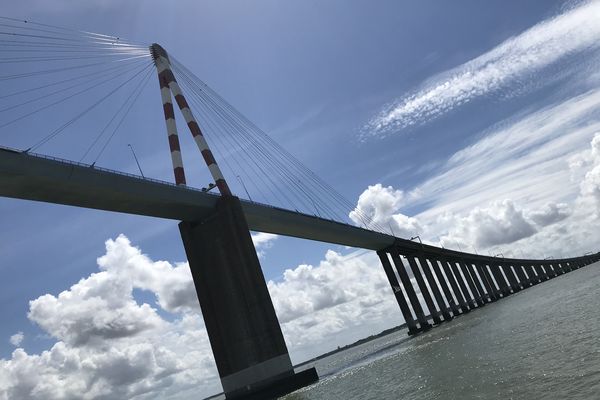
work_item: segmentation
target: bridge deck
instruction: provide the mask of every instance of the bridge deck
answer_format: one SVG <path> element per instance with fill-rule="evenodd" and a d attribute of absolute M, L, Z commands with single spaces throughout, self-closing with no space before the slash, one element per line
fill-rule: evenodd
<path fill-rule="evenodd" d="M 169 183 L 46 156 L 27 154 L 7 148 L 0 148 L 0 196 L 148 216 L 178 220 L 198 220 L 209 214 L 214 208 L 218 195 L 204 192 L 194 188 L 178 186 Z M 252 230 L 370 249 L 380 249 L 391 245 L 395 241 L 392 236 L 317 217 L 249 201 L 242 200 L 243 209 L 249 225 Z"/>
<path fill-rule="evenodd" d="M 174 184 L 46 156 L 25 153 L 0 146 L 0 196 L 148 216 L 178 220 L 194 221 L 202 218 L 210 213 L 219 195 L 207 193 L 194 188 L 178 186 Z M 480 256 L 426 245 L 338 222 L 258 203 L 242 200 L 242 207 L 251 230 L 271 233 L 373 250 L 380 250 L 395 244 L 407 250 L 422 250 L 434 255 L 449 257 L 462 257 L 474 260 L 490 260 L 489 256 Z M 513 261 L 507 258 L 503 261 Z"/>

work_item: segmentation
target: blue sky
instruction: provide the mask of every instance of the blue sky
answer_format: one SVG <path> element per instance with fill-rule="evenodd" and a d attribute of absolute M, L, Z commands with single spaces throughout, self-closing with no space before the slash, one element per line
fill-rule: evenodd
<path fill-rule="evenodd" d="M 599 2 L 539 1 L 535 2 L 477 1 L 440 2 L 368 1 L 220 2 L 93 1 L 81 2 L 27 0 L 4 6 L 2 15 L 118 36 L 143 43 L 157 42 L 271 136 L 380 225 L 391 226 L 400 237 L 417 235 L 434 244 L 478 252 L 542 258 L 596 251 L 600 188 L 600 143 L 598 72 Z M 39 398 L 63 398 L 98 378 L 106 387 L 87 387 L 90 398 L 101 397 L 104 389 L 117 398 L 130 397 L 147 384 L 149 398 L 185 398 L 195 390 L 207 395 L 219 389 L 203 325 L 192 295 L 184 305 L 176 306 L 169 297 L 171 288 L 180 287 L 192 293 L 176 222 L 0 198 L 0 371 L 0 396 L 34 393 L 15 371 L 40 370 L 49 386 L 61 376 L 68 376 L 64 393 L 38 387 Z M 295 363 L 402 322 L 374 254 L 336 246 L 289 238 L 260 236 L 261 262 Z M 133 143 L 147 176 L 172 181 L 157 81 L 152 80 L 99 165 L 137 174 L 127 143 Z M 25 148 L 62 116 L 58 114 L 2 132 L 1 145 Z M 41 148 L 40 152 L 77 160 L 100 118 L 73 134 Z M 136 316 L 140 333 L 113 339 L 92 333 L 121 312 Z M 205 185 L 205 169 L 187 132 L 180 127 L 186 167 L 192 186 Z M 102 366 L 126 359 L 132 370 L 149 356 L 155 369 L 145 369 L 129 381 L 115 382 L 104 376 Z M 48 361 L 52 356 L 75 361 L 57 366 Z M 83 359 L 94 360 L 95 368 L 81 368 Z M 161 370 L 171 371 L 165 379 L 156 378 Z M 101 349 L 113 349 L 100 360 Z M 196 378 L 184 384 L 187 372 Z M 91 302 L 89 292 L 99 293 Z"/>

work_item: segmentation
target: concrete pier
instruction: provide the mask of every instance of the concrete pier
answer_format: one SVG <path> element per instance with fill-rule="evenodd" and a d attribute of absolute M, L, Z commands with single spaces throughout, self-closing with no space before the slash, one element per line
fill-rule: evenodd
<path fill-rule="evenodd" d="M 472 293 L 478 306 L 481 307 L 485 305 L 485 300 L 484 298 L 485 294 L 481 285 L 479 281 L 476 273 L 471 262 L 467 261 L 460 264 L 464 267 L 465 276 Z"/>
<path fill-rule="evenodd" d="M 395 296 L 408 329 L 408 334 L 413 335 L 419 332 L 415 320 L 412 315 L 407 301 L 400 285 L 393 270 L 387 254 L 385 251 L 378 251 L 378 255 L 382 263 L 384 270 Z"/>
<path fill-rule="evenodd" d="M 460 253 L 445 249 L 427 250 L 426 245 L 422 244 L 417 248 L 404 248 L 400 242 L 377 252 L 385 271 L 407 325 L 410 335 L 432 328 L 426 318 L 433 318 L 434 326 L 483 306 L 488 302 L 496 301 L 560 275 L 600 260 L 600 252 L 586 257 L 552 260 L 519 259 L 488 257 L 477 254 Z M 427 307 L 425 311 L 417 296 L 418 291 L 422 294 L 422 299 Z M 411 272 L 417 287 L 413 287 L 410 277 Z M 400 282 L 392 268 L 395 266 Z"/>
<path fill-rule="evenodd" d="M 532 286 L 531 285 L 527 276 L 526 276 L 522 266 L 519 264 L 513 264 L 513 269 L 514 269 L 520 284 L 521 288 L 524 289 L 530 286 Z"/>
<path fill-rule="evenodd" d="M 499 297 L 499 295 L 496 289 L 489 273 L 486 266 L 476 262 L 475 266 L 482 280 L 490 302 L 497 301 Z"/>
<path fill-rule="evenodd" d="M 518 280 L 510 265 L 503 263 L 502 265 L 501 263 L 502 270 L 504 274 L 508 280 L 510 290 L 514 293 L 518 293 L 521 289 Z"/>
<path fill-rule="evenodd" d="M 434 304 L 431 296 L 416 262 L 414 256 L 407 256 L 408 263 L 412 271 L 420 291 L 429 310 L 429 312 L 435 324 L 440 324 L 442 321 L 436 308 Z"/>
<path fill-rule="evenodd" d="M 460 268 L 455 260 L 450 261 L 450 266 L 455 276 L 463 296 L 470 309 L 476 308 L 476 304 L 475 299 L 473 294 L 468 290 L 466 281 L 467 277 L 467 273 L 461 273 L 462 268 Z"/>
<path fill-rule="evenodd" d="M 461 309 L 462 313 L 466 313 L 470 311 L 470 308 L 465 297 L 464 297 L 461 289 L 458 283 L 457 277 L 455 275 L 450 262 L 446 260 L 442 260 L 441 263 L 443 269 L 449 281 L 455 296 L 457 299 Z"/>
<path fill-rule="evenodd" d="M 319 379 L 314 368 L 298 374 L 294 373 L 288 352 L 245 219 L 239 199 L 232 196 L 225 196 L 218 199 L 214 213 L 203 220 L 190 222 L 180 222 L 179 227 L 223 389 L 227 399 L 272 398 L 288 393 Z"/>
<path fill-rule="evenodd" d="M 454 316 L 458 316 L 460 312 L 457 303 L 454 298 L 442 271 L 442 268 L 440 268 L 440 262 L 437 260 L 429 260 L 440 284 L 443 293 L 450 310 Z"/>
<path fill-rule="evenodd" d="M 440 311 L 440 312 L 444 319 L 443 323 L 452 319 L 449 309 L 444 300 L 440 291 L 439 286 L 436 281 L 433 274 L 432 267 L 425 257 L 419 255 L 417 259 L 425 276 L 427 282 Z"/>
<path fill-rule="evenodd" d="M 545 270 L 541 264 L 542 263 L 536 262 L 538 263 L 534 264 L 534 268 L 538 276 L 541 280 L 542 282 L 547 280 L 550 279 Z"/>
<path fill-rule="evenodd" d="M 509 285 L 503 273 L 499 263 L 494 263 L 490 268 L 494 277 L 494 278 L 500 287 L 501 292 L 503 297 L 510 296 L 511 292 Z"/>
<path fill-rule="evenodd" d="M 431 328 L 431 324 L 427 320 L 409 277 L 406 271 L 404 263 L 402 261 L 398 252 L 394 250 L 391 253 L 392 259 L 404 288 L 409 299 L 412 308 L 416 316 L 420 326 L 418 330 L 422 331 L 427 330 Z"/>
<path fill-rule="evenodd" d="M 532 285 L 535 285 L 541 282 L 541 280 L 539 276 L 535 273 L 533 265 L 529 264 L 528 264 L 526 265 L 525 266 L 526 272 Z"/>

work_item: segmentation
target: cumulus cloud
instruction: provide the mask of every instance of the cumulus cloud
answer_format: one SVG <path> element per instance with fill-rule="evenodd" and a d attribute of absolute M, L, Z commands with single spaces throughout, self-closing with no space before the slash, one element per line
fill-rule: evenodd
<path fill-rule="evenodd" d="M 431 80 L 418 91 L 403 98 L 387 107 L 367 124 L 364 135 L 383 135 L 439 116 L 476 98 L 501 89 L 514 82 L 525 80 L 531 75 L 565 58 L 586 50 L 597 49 L 600 42 L 600 1 L 589 1 L 548 20 L 541 22 L 524 32 L 507 40 L 488 52 L 470 61 Z"/>
<path fill-rule="evenodd" d="M 165 261 L 153 261 L 136 247 L 132 246 L 128 239 L 123 234 L 116 239 L 106 241 L 106 254 L 97 260 L 100 269 L 106 272 L 107 278 L 123 286 L 125 291 L 135 288 L 152 292 L 156 295 L 158 305 L 163 309 L 170 312 L 199 311 L 199 306 L 189 268 L 187 263 L 172 264 Z"/>
<path fill-rule="evenodd" d="M 572 211 L 569 205 L 565 203 L 556 203 L 549 202 L 545 206 L 538 210 L 532 211 L 528 213 L 528 218 L 534 222 L 541 227 L 549 225 L 563 220 L 571 215 Z"/>
<path fill-rule="evenodd" d="M 15 334 L 11 336 L 9 340 L 12 345 L 16 347 L 20 346 L 24 339 L 24 335 L 23 332 L 20 331 Z"/>
<path fill-rule="evenodd" d="M 89 275 L 57 295 L 47 294 L 30 301 L 29 318 L 56 341 L 50 348 L 38 354 L 29 354 L 23 349 L 15 349 L 9 359 L 0 359 L 0 399 L 32 399 L 36 400 L 149 398 L 182 399 L 209 395 L 221 390 L 208 338 L 197 303 L 187 264 L 174 264 L 164 261 L 153 261 L 124 236 L 106 241 L 106 253 L 98 259 L 99 271 Z M 303 265 L 287 270 L 281 282 L 269 281 L 268 285 L 293 359 L 300 361 L 403 322 L 376 255 L 371 252 L 345 256 L 330 250 L 317 266 Z M 154 295 L 157 301 L 153 305 L 142 303 L 135 297 L 135 290 L 144 290 Z M 166 318 L 163 313 L 169 313 L 173 318 Z"/>
<path fill-rule="evenodd" d="M 317 265 L 300 265 L 295 268 L 286 270 L 281 282 L 268 281 L 268 286 L 272 299 L 292 356 L 302 354 L 303 357 L 312 357 L 331 349 L 331 344 L 345 344 L 403 322 L 379 260 L 375 253 L 362 251 L 348 256 L 329 250 L 322 261 Z"/>
<path fill-rule="evenodd" d="M 522 210 L 517 209 L 515 204 L 509 199 L 492 203 L 488 208 L 476 208 L 467 215 L 463 217 L 456 218 L 454 228 L 452 228 L 448 235 L 442 237 L 442 244 L 453 246 L 456 241 L 482 248 L 511 243 L 535 234 L 537 230 L 525 217 Z"/>
<path fill-rule="evenodd" d="M 315 267 L 311 265 L 300 265 L 294 269 L 288 269 L 283 273 L 283 282 L 268 281 L 268 287 L 274 302 L 275 309 L 281 322 L 287 322 L 304 315 L 327 308 L 356 300 L 367 301 L 374 300 L 381 301 L 381 290 L 387 286 L 386 278 L 379 269 L 366 263 L 360 257 L 349 261 L 339 253 L 329 250 L 319 265 Z"/>
<path fill-rule="evenodd" d="M 359 197 L 356 207 L 349 215 L 350 219 L 359 226 L 365 226 L 370 229 L 384 231 L 399 237 L 405 237 L 412 236 L 418 233 L 422 228 L 417 219 L 412 217 L 407 216 L 399 212 L 401 206 L 404 198 L 404 193 L 389 186 L 385 187 L 378 183 L 367 188 Z"/>
<path fill-rule="evenodd" d="M 262 232 L 252 233 L 251 237 L 259 257 L 264 257 L 266 249 L 272 248 L 273 243 L 278 237 L 279 235 Z"/>
<path fill-rule="evenodd" d="M 185 398 L 184 393 L 203 384 L 210 393 L 219 389 L 214 363 L 196 299 L 193 304 L 189 299 L 194 293 L 180 294 L 193 288 L 187 264 L 173 265 L 163 261 L 152 261 L 122 235 L 106 242 L 106 254 L 98 259 L 100 270 L 81 280 L 57 295 L 47 294 L 31 301 L 28 318 L 57 341 L 51 348 L 39 354 L 28 354 L 22 349 L 15 350 L 9 360 L 0 359 L 0 399 L 122 399 L 148 393 L 155 398 Z M 156 296 L 156 306 L 164 311 L 178 313 L 174 321 L 163 320 L 156 308 L 148 304 L 141 304 L 134 298 L 134 289 L 148 290 Z"/>

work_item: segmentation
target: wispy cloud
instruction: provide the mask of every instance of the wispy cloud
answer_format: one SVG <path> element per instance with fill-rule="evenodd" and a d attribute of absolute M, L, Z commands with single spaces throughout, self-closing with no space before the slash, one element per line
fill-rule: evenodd
<path fill-rule="evenodd" d="M 589 146 L 589 142 L 600 129 L 600 90 L 594 90 L 531 113 L 519 120 L 508 121 L 476 142 L 454 154 L 438 173 L 416 187 L 414 191 L 417 195 L 408 198 L 408 203 L 426 208 L 418 217 L 429 221 L 446 212 L 457 213 L 466 213 L 475 208 L 493 201 L 502 200 L 508 196 L 517 202 L 525 202 L 531 206 L 541 207 L 549 201 L 568 202 L 573 200 L 579 192 L 579 182 L 571 180 L 571 173 L 568 166 L 573 156 Z"/>
<path fill-rule="evenodd" d="M 597 50 L 600 46 L 600 1 L 589 1 L 552 18 L 539 23 L 526 31 L 505 41 L 488 52 L 452 70 L 447 71 L 430 80 L 419 90 L 398 100 L 387 107 L 369 122 L 363 130 L 363 137 L 372 136 L 384 136 L 400 129 L 419 124 L 439 116 L 478 97 L 498 90 L 525 79 L 531 74 L 539 71 L 567 57 L 586 50 Z"/>

